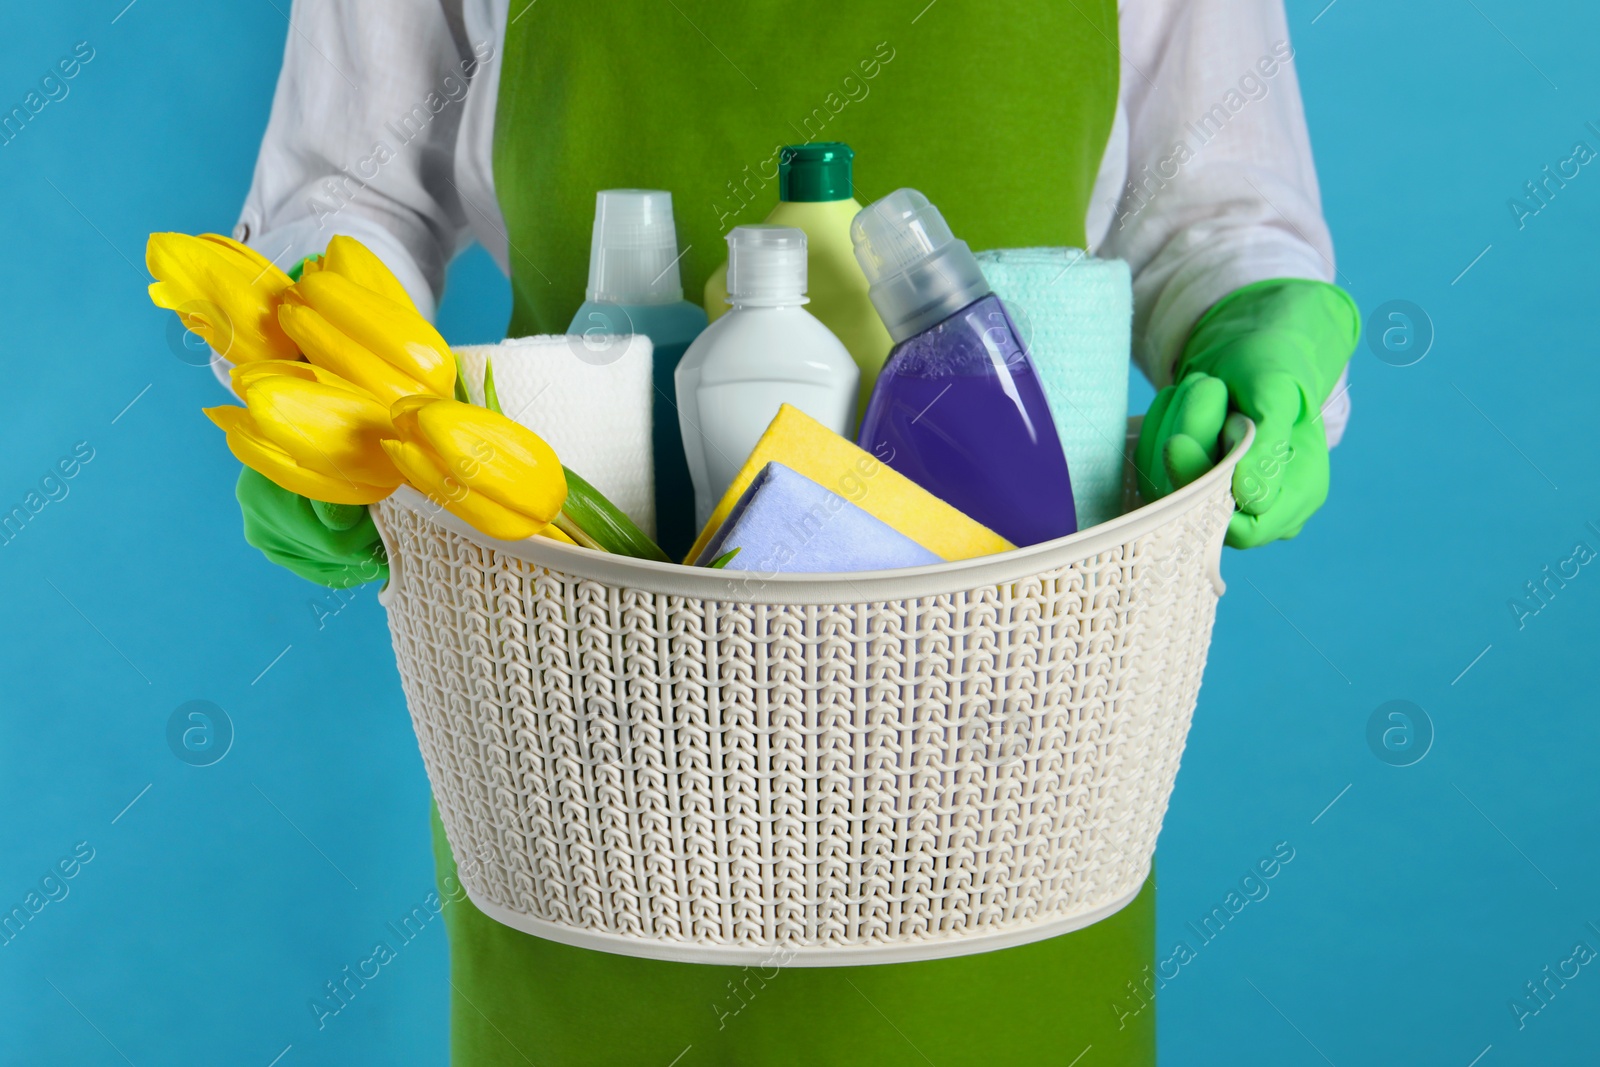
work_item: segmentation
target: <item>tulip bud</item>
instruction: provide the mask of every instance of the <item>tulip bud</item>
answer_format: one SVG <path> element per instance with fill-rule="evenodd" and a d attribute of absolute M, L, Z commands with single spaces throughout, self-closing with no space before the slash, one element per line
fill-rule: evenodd
<path fill-rule="evenodd" d="M 317 271 L 328 271 L 341 276 L 392 301 L 407 306 L 414 306 L 410 296 L 403 286 L 383 262 L 360 241 L 345 235 L 336 235 L 329 242 L 323 257 L 308 260 L 303 269 L 302 278 Z"/>
<path fill-rule="evenodd" d="M 250 367 L 235 368 L 232 379 L 247 407 L 206 408 L 206 414 L 227 433 L 230 449 L 241 461 L 284 488 L 315 500 L 343 504 L 365 504 L 387 497 L 403 480 L 381 443 L 395 434 L 386 408 L 364 392 L 324 370 L 304 364 L 287 364 L 294 373 L 266 373 L 274 361 L 265 361 Z"/>
<path fill-rule="evenodd" d="M 226 433 L 229 449 L 240 462 L 261 474 L 282 488 L 310 499 L 340 504 L 370 504 L 386 498 L 394 491 L 395 485 L 368 484 L 340 477 L 331 477 L 300 465 L 294 457 L 271 441 L 256 425 L 247 409 L 233 405 L 204 409 L 204 413 Z"/>
<path fill-rule="evenodd" d="M 307 274 L 287 291 L 278 316 L 285 333 L 297 342 L 308 360 L 337 374 L 369 392 L 386 405 L 415 394 L 450 396 L 455 376 L 455 359 L 440 334 L 408 303 L 398 303 L 325 268 Z"/>
<path fill-rule="evenodd" d="M 155 306 L 175 311 L 187 329 L 203 338 L 215 352 L 237 365 L 259 360 L 298 358 L 298 346 L 280 327 L 277 309 L 291 283 L 287 275 L 263 256 L 239 242 L 214 234 L 198 236 L 175 233 L 152 233 L 146 252 L 147 269 L 158 280 L 148 288 Z"/>
<path fill-rule="evenodd" d="M 246 400 L 248 392 L 252 385 L 261 379 L 286 375 L 304 380 L 332 385 L 370 397 L 372 395 L 353 383 L 321 367 L 304 361 L 272 360 L 262 360 L 236 366 L 230 372 L 230 380 L 234 393 L 242 400 Z"/>
<path fill-rule="evenodd" d="M 484 534 L 503 540 L 521 540 L 542 532 L 559 514 L 568 492 L 564 471 L 553 450 L 534 433 L 500 414 L 457 401 L 416 395 L 393 404 L 390 413 L 398 439 L 385 440 L 381 445 L 407 481 Z"/>
<path fill-rule="evenodd" d="M 332 477 L 368 484 L 398 486 L 403 479 L 379 443 L 396 435 L 386 409 L 369 395 L 360 391 L 286 375 L 277 375 L 254 381 L 244 398 L 247 408 L 260 432 L 304 467 Z"/>

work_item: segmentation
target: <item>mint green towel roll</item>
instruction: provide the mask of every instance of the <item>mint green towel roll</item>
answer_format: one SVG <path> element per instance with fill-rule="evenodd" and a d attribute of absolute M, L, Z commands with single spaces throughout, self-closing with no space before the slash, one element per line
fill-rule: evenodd
<path fill-rule="evenodd" d="M 1080 530 L 1121 514 L 1132 317 L 1131 275 L 1126 263 L 1119 260 L 1100 260 L 1072 247 L 988 250 L 976 257 L 993 290 L 1010 307 L 1039 373 L 1069 467 Z"/>

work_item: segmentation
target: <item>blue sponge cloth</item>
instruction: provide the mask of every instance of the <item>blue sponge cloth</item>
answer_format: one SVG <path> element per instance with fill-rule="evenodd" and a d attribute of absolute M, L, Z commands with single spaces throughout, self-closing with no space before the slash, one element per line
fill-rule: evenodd
<path fill-rule="evenodd" d="M 771 462 L 760 471 L 695 562 L 702 566 L 735 549 L 739 550 L 725 569 L 771 573 L 835 573 L 910 567 L 941 562 L 939 557 L 847 500 L 780 463 Z"/>

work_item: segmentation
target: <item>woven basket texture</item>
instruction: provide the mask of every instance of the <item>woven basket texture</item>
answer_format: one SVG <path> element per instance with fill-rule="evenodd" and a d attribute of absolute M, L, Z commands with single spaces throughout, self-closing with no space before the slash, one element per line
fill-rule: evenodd
<path fill-rule="evenodd" d="M 542 937 L 622 953 L 707 963 L 849 964 L 931 958 L 1022 943 L 1088 925 L 1132 900 L 1147 876 L 1201 682 L 1220 584 L 1213 576 L 1231 506 L 1229 475 L 1242 445 L 1225 464 L 1185 491 L 1071 539 L 987 560 L 815 582 L 640 564 L 541 541 L 512 546 L 486 540 L 410 493 L 374 508 L 395 568 L 384 598 L 404 692 L 439 809 L 470 899 L 496 919 Z"/>

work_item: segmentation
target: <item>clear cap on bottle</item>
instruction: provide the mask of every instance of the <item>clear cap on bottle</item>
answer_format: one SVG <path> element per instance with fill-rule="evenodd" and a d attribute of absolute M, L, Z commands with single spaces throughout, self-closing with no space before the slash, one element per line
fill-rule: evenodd
<path fill-rule="evenodd" d="M 969 245 L 955 237 L 937 208 L 916 189 L 901 188 L 861 210 L 850 224 L 855 255 L 869 283 L 869 296 L 895 343 L 914 336 L 991 292 Z"/>
<path fill-rule="evenodd" d="M 805 232 L 797 228 L 768 225 L 745 225 L 735 227 L 726 238 L 729 247 L 727 274 L 728 303 L 755 306 L 797 305 L 807 303 L 807 242 Z"/>
<path fill-rule="evenodd" d="M 599 191 L 597 195 L 586 297 L 592 301 L 621 304 L 642 305 L 672 303 L 683 299 L 671 197 L 670 192 L 657 190 L 619 189 Z"/>

